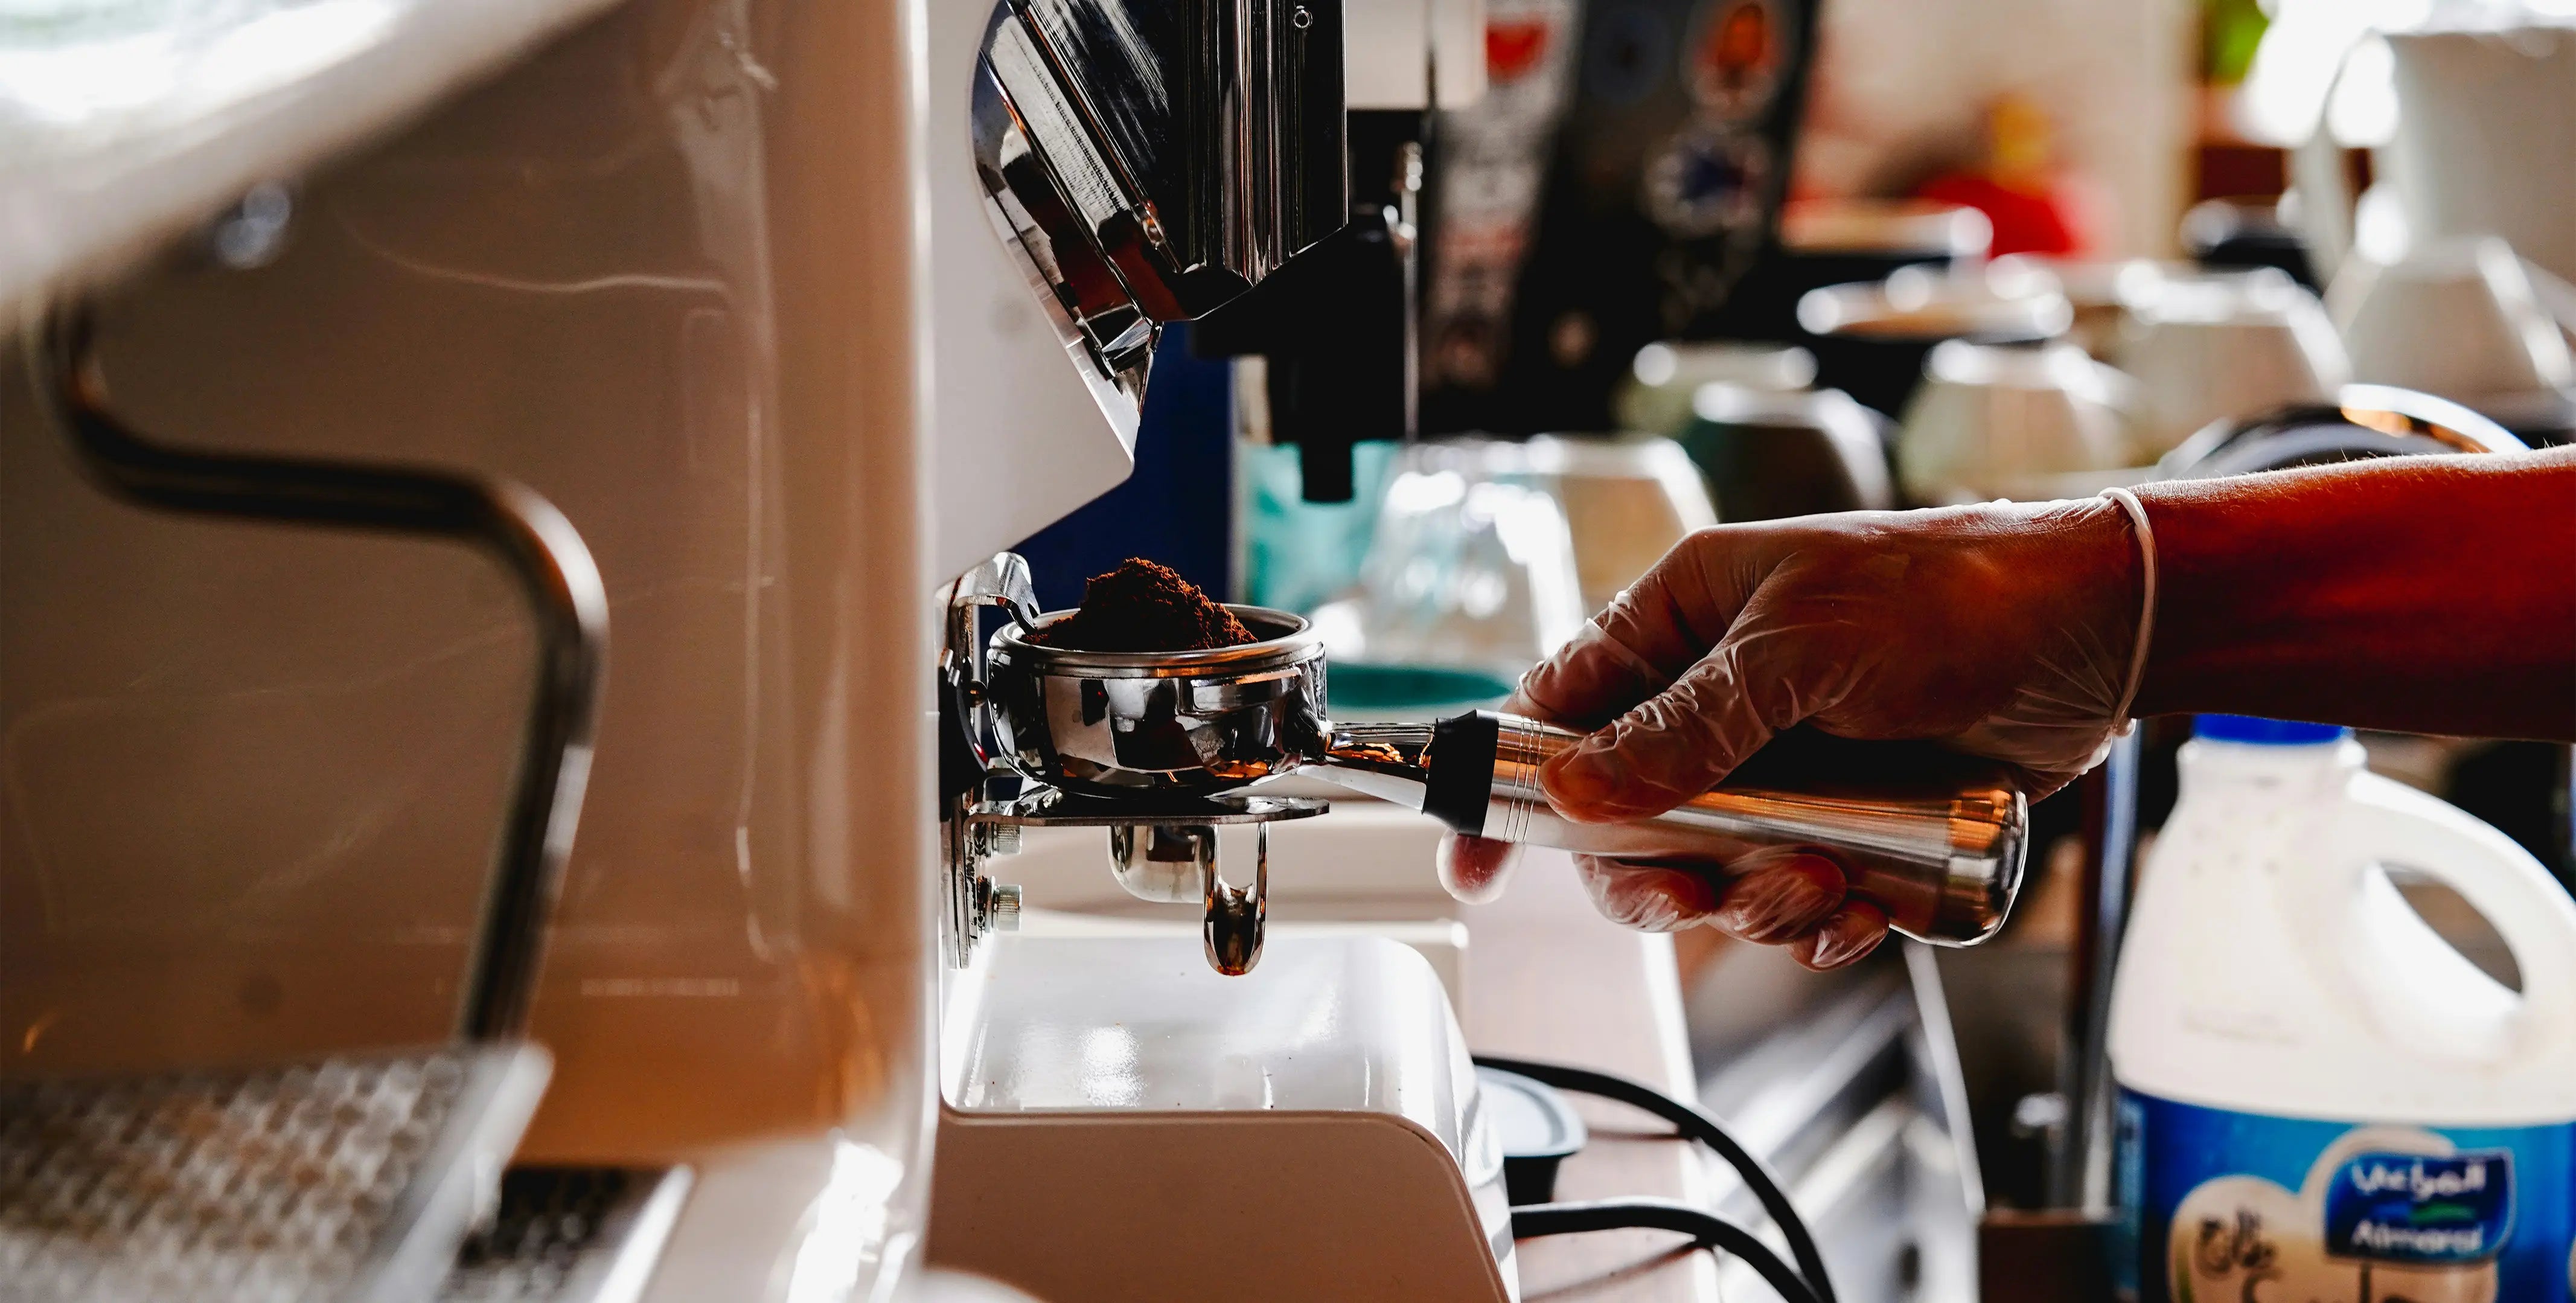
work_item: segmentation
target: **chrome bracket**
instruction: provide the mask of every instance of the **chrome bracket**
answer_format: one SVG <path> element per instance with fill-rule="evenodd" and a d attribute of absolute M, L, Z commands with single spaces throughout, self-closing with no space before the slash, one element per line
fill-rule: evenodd
<path fill-rule="evenodd" d="M 1025 627 L 1036 619 L 1035 593 L 1026 561 L 1005 551 L 974 567 L 948 586 L 942 597 L 942 644 L 937 665 L 964 741 L 979 768 L 994 773 L 997 761 L 986 745 L 988 712 L 985 707 L 985 644 L 979 620 L 985 609 L 1000 608 Z M 979 805 L 981 791 L 971 791 L 955 799 L 946 820 L 943 869 L 946 912 L 942 943 L 950 965 L 963 968 L 971 962 L 975 943 L 990 931 L 1015 929 L 1019 914 L 1019 888 L 994 885 L 982 872 L 986 860 L 1018 850 L 1017 829 L 976 822 L 970 816 Z"/>
<path fill-rule="evenodd" d="M 1185 799 L 1139 797 L 1131 799 L 1076 795 L 1041 787 L 1014 800 L 978 804 L 966 815 L 971 825 L 999 829 L 1038 826 L 1106 828 L 1112 875 L 1131 896 L 1154 903 L 1197 904 L 1203 908 L 1203 940 L 1208 961 L 1220 972 L 1239 976 L 1258 964 L 1265 928 L 1270 824 L 1313 817 L 1329 811 L 1329 803 L 1318 799 L 1244 796 Z M 1255 864 L 1250 882 L 1240 887 L 1226 881 L 1218 859 L 1217 827 L 1245 824 L 1256 826 Z"/>

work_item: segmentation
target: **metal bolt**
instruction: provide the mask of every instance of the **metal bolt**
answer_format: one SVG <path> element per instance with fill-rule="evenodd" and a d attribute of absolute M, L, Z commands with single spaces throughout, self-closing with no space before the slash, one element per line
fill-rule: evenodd
<path fill-rule="evenodd" d="M 1015 824 L 987 824 L 987 853 L 996 856 L 1005 856 L 1019 853 L 1022 845 L 1022 827 Z"/>
<path fill-rule="evenodd" d="M 987 921 L 991 930 L 1003 932 L 1015 932 L 1020 928 L 1023 896 L 1022 888 L 1015 884 L 996 884 L 991 887 L 987 907 Z"/>

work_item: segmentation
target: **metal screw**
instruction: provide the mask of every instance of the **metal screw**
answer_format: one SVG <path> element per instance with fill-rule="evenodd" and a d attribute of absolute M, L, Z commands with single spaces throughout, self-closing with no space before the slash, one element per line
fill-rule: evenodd
<path fill-rule="evenodd" d="M 997 884 L 991 886 L 985 912 L 988 926 L 992 931 L 1015 932 L 1020 928 L 1023 897 L 1022 887 L 1015 884 Z"/>
<path fill-rule="evenodd" d="M 978 859 L 1017 854 L 1023 845 L 1020 826 L 1008 824 L 975 824 L 972 831 L 973 849 Z"/>

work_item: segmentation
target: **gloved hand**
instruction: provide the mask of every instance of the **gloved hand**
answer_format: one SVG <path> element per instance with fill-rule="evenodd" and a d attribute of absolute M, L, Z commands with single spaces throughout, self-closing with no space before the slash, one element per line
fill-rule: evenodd
<path fill-rule="evenodd" d="M 1603 822 L 1658 814 L 1713 786 L 1778 732 L 1802 724 L 1854 740 L 1930 739 L 2016 767 L 2035 800 L 2097 764 L 2124 723 L 2140 640 L 2145 566 L 2128 515 L 2118 503 L 2097 499 L 2045 504 L 1996 503 L 1932 511 L 1853 513 L 1720 527 L 1686 538 L 1561 651 L 1526 674 L 1507 709 L 1597 732 L 1549 762 L 1540 774 L 1551 804 L 1569 820 Z M 1841 869 L 1820 855 L 1787 855 L 1734 879 L 1677 866 L 1576 857 L 1596 905 L 1615 922 L 1661 932 L 1708 924 L 1747 940 L 1790 944 L 1799 962 L 1822 970 L 1858 960 L 1884 937 L 1887 919 L 1874 905 L 1847 900 Z M 1500 890 L 1515 848 L 1478 838 L 1450 837 L 1441 846 L 1442 881 L 1463 900 L 1487 899 Z"/>

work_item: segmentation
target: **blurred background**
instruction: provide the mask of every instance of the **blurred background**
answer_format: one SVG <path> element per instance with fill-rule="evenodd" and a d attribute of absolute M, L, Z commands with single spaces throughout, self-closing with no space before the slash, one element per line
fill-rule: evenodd
<path fill-rule="evenodd" d="M 1403 302 L 1402 338 L 1238 327 L 1233 306 L 1165 340 L 1129 483 L 1024 545 L 1046 606 L 1073 605 L 1084 578 L 1133 553 L 1167 560 L 1213 591 L 1314 616 L 1331 640 L 1336 714 L 1423 717 L 1493 700 L 1683 534 L 1706 525 L 1837 510 L 2079 496 L 2157 478 L 2235 474 L 2399 452 L 2564 443 L 2575 428 L 2576 0 L 1487 0 L 1487 96 L 1372 154 L 1354 115 L 1353 202 L 1379 243 L 1336 269 L 1324 298 Z M 2132 864 L 2172 806 L 2180 724 L 2153 723 L 2109 767 L 2039 807 L 2041 884 L 1999 946 L 1941 953 L 1936 972 L 1959 1045 L 1989 1220 L 2099 1204 L 2106 1160 L 2099 1027 Z M 1794 1091 L 1820 1135 L 1841 1135 L 1875 1095 L 1913 1081 L 1899 960 L 1828 980 L 1685 933 L 1685 990 L 1710 1104 L 1741 1117 L 1764 1091 Z M 2567 747 L 2369 736 L 2373 766 L 2479 814 L 2570 880 Z M 2437 887 L 2412 884 L 2409 899 L 2472 958 L 2497 955 L 2492 934 Z M 1235 494 L 1224 504 L 1179 491 L 1223 471 Z M 1810 1009 L 1795 1047 L 1775 1043 L 1785 1007 Z"/>

